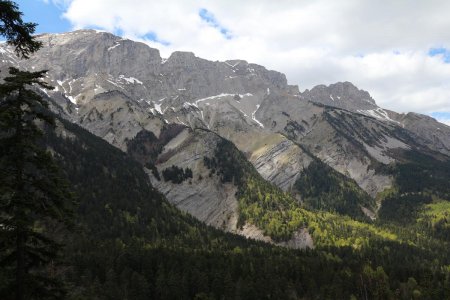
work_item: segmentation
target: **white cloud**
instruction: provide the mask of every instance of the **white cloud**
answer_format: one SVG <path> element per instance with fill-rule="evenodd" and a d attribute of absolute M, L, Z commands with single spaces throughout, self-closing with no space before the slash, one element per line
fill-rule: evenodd
<path fill-rule="evenodd" d="M 168 41 L 170 45 L 147 41 L 152 46 L 158 48 L 165 57 L 175 50 L 193 51 L 197 56 L 213 60 L 221 60 L 237 58 L 248 60 L 285 73 L 290 83 L 299 85 L 301 89 L 310 88 L 315 85 L 347 80 L 370 92 L 380 106 L 402 112 L 411 111 L 423 113 L 438 111 L 450 111 L 450 64 L 444 62 L 440 56 L 428 57 L 429 48 L 438 47 L 450 48 L 450 20 L 448 16 L 450 1 L 442 0 L 415 1 L 403 0 L 394 1 L 342 0 L 294 1 L 250 0 L 242 1 L 218 0 L 214 1 L 204 0 L 163 1 L 145 0 L 54 0 L 67 6 L 65 17 L 72 22 L 74 28 L 98 27 L 110 31 L 121 31 L 127 37 L 137 39 L 150 32 L 156 34 L 159 40 Z M 221 26 L 227 29 L 233 38 L 228 40 L 220 31 L 200 18 L 199 11 L 203 8 L 213 14 Z"/>
<path fill-rule="evenodd" d="M 56 6 L 60 9 L 63 10 L 63 9 L 67 9 L 70 4 L 71 4 L 72 0 L 39 0 L 46 4 L 50 4 L 51 3 Z"/>

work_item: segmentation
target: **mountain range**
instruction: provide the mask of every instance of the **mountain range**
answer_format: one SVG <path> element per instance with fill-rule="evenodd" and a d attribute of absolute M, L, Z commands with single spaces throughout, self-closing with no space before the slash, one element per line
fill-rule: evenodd
<path fill-rule="evenodd" d="M 81 30 L 62 34 L 44 34 L 37 37 L 45 46 L 27 61 L 18 60 L 11 49 L 2 45 L 2 70 L 11 65 L 30 70 L 48 69 L 47 81 L 56 88 L 52 91 L 41 91 L 54 102 L 53 110 L 65 119 L 81 126 L 138 159 L 143 164 L 159 173 L 173 166 L 192 170 L 193 177 L 179 183 L 158 179 L 149 171 L 153 185 L 164 194 L 169 201 L 207 224 L 256 238 L 268 239 L 253 223 L 238 224 L 239 202 L 236 196 L 237 186 L 231 182 L 223 182 L 204 165 L 204 158 L 211 158 L 223 139 L 231 141 L 253 166 L 261 177 L 302 203 L 306 201 L 295 185 L 315 159 L 342 175 L 341 179 L 353 186 L 361 196 L 351 216 L 364 215 L 374 220 L 381 203 L 377 196 L 394 186 L 396 177 L 385 171 L 386 167 L 405 162 L 404 153 L 416 151 L 430 156 L 437 160 L 447 159 L 450 154 L 450 127 L 427 116 L 415 113 L 401 114 L 378 107 L 368 92 L 359 89 L 349 82 L 340 82 L 328 86 L 322 85 L 300 92 L 297 86 L 288 85 L 285 75 L 242 60 L 210 61 L 200 58 L 189 52 L 175 52 L 167 59 L 161 58 L 159 51 L 141 43 L 121 38 L 108 33 L 91 30 Z M 336 205 L 332 203 L 326 209 L 336 210 Z"/>
<path fill-rule="evenodd" d="M 276 263 L 288 266 L 290 261 L 296 262 L 277 275 L 284 280 L 282 284 L 270 283 L 273 291 L 289 293 L 278 297 L 296 298 L 300 295 L 330 297 L 337 294 L 321 287 L 319 293 L 307 294 L 325 275 L 314 273 L 316 264 L 328 264 L 326 268 L 342 271 L 328 274 L 333 282 L 350 274 L 347 282 L 358 282 L 358 296 L 363 297 L 367 284 L 359 285 L 357 273 L 384 279 L 384 271 L 364 268 L 368 260 L 384 267 L 402 295 L 421 288 L 408 286 L 410 277 L 439 295 L 430 297 L 445 297 L 450 261 L 446 251 L 450 236 L 450 127 L 428 116 L 416 113 L 398 113 L 379 107 L 369 93 L 348 82 L 317 86 L 301 92 L 297 86 L 289 85 L 285 75 L 242 60 L 210 61 L 197 57 L 192 52 L 174 52 L 166 59 L 148 45 L 96 30 L 79 30 L 60 34 L 43 34 L 36 37 L 44 46 L 27 60 L 19 60 L 11 47 L 0 43 L 0 74 L 5 74 L 11 66 L 30 71 L 47 70 L 46 80 L 54 90 L 36 89 L 48 102 L 58 120 L 55 131 L 46 133 L 46 145 L 57 159 L 80 197 L 79 222 L 83 230 L 70 237 L 69 257 L 78 264 L 69 274 L 77 286 L 90 286 L 79 295 L 97 295 L 107 285 L 114 286 L 119 280 L 117 276 L 134 276 L 134 291 L 143 291 L 142 297 L 169 298 L 164 285 L 185 251 L 192 259 L 212 255 L 214 261 L 201 266 L 214 273 L 216 259 L 232 266 L 219 275 L 222 282 L 231 275 L 233 293 L 243 286 L 258 285 L 248 299 L 265 297 L 269 292 L 260 290 L 271 278 L 252 278 L 260 272 L 278 273 Z M 145 261 L 148 272 L 137 267 L 127 270 L 138 258 Z M 94 262 L 104 251 L 109 259 L 101 268 Z M 430 284 L 424 270 L 435 270 L 436 285 Z M 126 299 L 123 292 L 128 286 L 104 298 Z M 278 255 L 279 260 L 264 263 L 267 253 Z M 193 297 L 202 288 L 181 292 Z M 347 266 L 343 257 L 350 257 L 356 264 Z M 172 265 L 157 265 L 162 256 Z M 306 274 L 315 274 L 313 284 L 305 279 Z M 198 279 L 195 285 L 201 286 L 202 274 L 191 275 Z M 299 254 L 284 248 L 307 249 Z M 346 287 L 344 294 L 348 296 L 356 291 Z M 147 293 L 147 281 L 151 281 L 152 291 Z M 210 280 L 206 285 L 212 292 L 214 283 Z M 108 267 L 116 277 L 108 279 Z M 398 271 L 407 264 L 410 272 Z M 250 276 L 236 278 L 240 271 Z M 215 296 L 230 295 L 228 290 Z M 178 282 L 189 279 L 176 277 Z M 236 268 L 235 260 L 243 264 Z"/>

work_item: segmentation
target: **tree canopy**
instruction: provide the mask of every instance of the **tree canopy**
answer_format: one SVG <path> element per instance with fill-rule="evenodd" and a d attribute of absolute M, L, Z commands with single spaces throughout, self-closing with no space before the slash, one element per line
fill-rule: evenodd
<path fill-rule="evenodd" d="M 0 36 L 3 36 L 7 39 L 7 43 L 14 46 L 17 55 L 23 58 L 28 58 L 30 54 L 36 52 L 42 46 L 42 42 L 36 41 L 32 35 L 35 31 L 37 23 L 25 22 L 22 19 L 22 12 L 20 12 L 18 6 L 14 2 L 7 0 L 0 0 Z"/>
<path fill-rule="evenodd" d="M 7 76 L 0 85 L 0 242 L 0 299 L 26 299 L 61 298 L 64 293 L 63 285 L 53 269 L 58 257 L 61 246 L 55 237 L 55 231 L 62 223 L 70 224 L 71 216 L 72 195 L 66 182 L 62 178 L 50 152 L 44 146 L 41 140 L 43 127 L 54 124 L 53 116 L 48 109 L 48 103 L 36 92 L 36 88 L 51 89 L 53 88 L 43 81 L 46 71 L 30 72 L 11 67 Z M 0 0 L 0 35 L 6 37 L 9 44 L 13 45 L 18 56 L 26 58 L 41 47 L 41 43 L 35 40 L 32 35 L 37 24 L 23 22 L 21 13 L 14 2 Z"/>

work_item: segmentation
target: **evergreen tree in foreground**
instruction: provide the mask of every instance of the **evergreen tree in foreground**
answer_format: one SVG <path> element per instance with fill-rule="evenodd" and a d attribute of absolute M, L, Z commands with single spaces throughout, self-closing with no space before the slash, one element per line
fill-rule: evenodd
<path fill-rule="evenodd" d="M 63 228 L 62 224 L 69 224 L 71 219 L 71 207 L 72 197 L 64 180 L 60 178 L 57 166 L 53 161 L 51 154 L 39 145 L 39 139 L 42 134 L 41 128 L 53 124 L 54 120 L 48 111 L 48 104 L 30 87 L 34 86 L 47 89 L 52 88 L 41 80 L 47 71 L 33 72 L 21 71 L 15 68 L 10 68 L 10 76 L 5 78 L 0 85 L 0 299 L 26 299 L 61 298 L 65 292 L 59 279 L 56 264 L 60 246 L 55 240 L 56 233 Z M 23 22 L 21 13 L 14 1 L 0 0 L 0 35 L 6 37 L 8 44 L 14 46 L 17 55 L 26 58 L 41 47 L 41 43 L 35 40 L 33 36 L 36 24 Z"/>
<path fill-rule="evenodd" d="M 11 76 L 4 78 L 5 83 L 0 84 L 0 195 L 0 209 L 0 263 L 3 269 L 1 287 L 3 291 L 2 297 L 12 298 L 14 294 L 16 299 L 57 298 L 62 295 L 61 283 L 57 281 L 56 274 L 51 275 L 55 270 L 52 266 L 55 262 L 60 247 L 49 234 L 59 228 L 61 223 L 67 223 L 70 219 L 71 194 L 65 182 L 60 178 L 57 166 L 53 161 L 51 154 L 37 144 L 42 132 L 39 127 L 55 123 L 47 109 L 47 103 L 35 92 L 28 87 L 35 85 L 48 89 L 52 88 L 41 80 L 46 71 L 32 72 L 21 71 L 10 67 Z"/>

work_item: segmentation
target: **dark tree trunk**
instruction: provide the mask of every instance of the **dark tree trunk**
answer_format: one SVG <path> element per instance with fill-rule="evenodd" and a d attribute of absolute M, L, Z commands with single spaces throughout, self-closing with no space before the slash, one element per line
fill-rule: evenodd
<path fill-rule="evenodd" d="M 16 282 L 16 300 L 24 300 L 25 280 L 25 255 L 24 251 L 25 245 L 25 239 L 26 241 L 25 232 L 21 228 L 17 228 L 17 259 Z"/>

